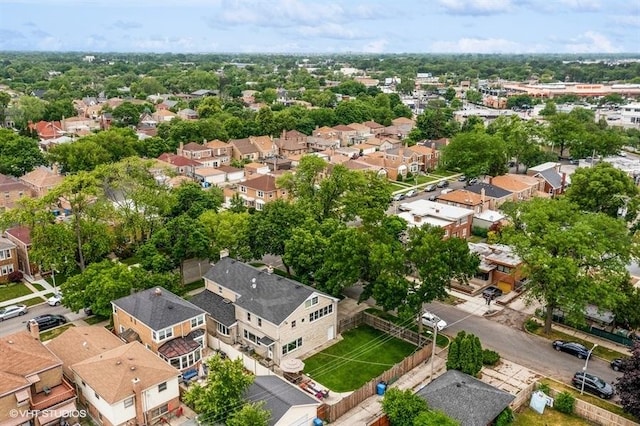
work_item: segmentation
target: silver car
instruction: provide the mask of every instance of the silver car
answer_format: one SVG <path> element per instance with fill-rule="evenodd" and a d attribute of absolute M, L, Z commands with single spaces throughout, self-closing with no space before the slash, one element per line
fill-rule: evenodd
<path fill-rule="evenodd" d="M 11 318 L 17 316 L 25 315 L 28 311 L 27 306 L 23 304 L 18 304 L 16 305 L 12 305 L 0 308 L 0 321 Z"/>

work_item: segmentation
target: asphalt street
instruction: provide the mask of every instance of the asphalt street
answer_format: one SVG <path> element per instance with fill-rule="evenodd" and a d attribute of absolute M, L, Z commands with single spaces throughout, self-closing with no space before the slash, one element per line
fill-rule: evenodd
<path fill-rule="evenodd" d="M 8 319 L 0 322 L 0 336 L 3 336 L 26 330 L 26 325 L 29 320 L 37 316 L 45 314 L 52 314 L 65 315 L 69 320 L 68 316 L 71 312 L 70 310 L 62 306 L 49 306 L 47 303 L 34 306 L 28 308 L 28 312 L 24 315 Z"/>

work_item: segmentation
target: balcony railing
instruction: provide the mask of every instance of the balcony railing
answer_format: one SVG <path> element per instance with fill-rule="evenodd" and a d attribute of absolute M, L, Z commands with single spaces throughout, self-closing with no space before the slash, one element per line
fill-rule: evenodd
<path fill-rule="evenodd" d="M 31 409 L 41 411 L 48 408 L 65 401 L 77 397 L 74 388 L 63 377 L 61 384 L 58 385 L 51 388 L 47 388 L 46 392 L 44 391 L 38 393 L 33 396 L 31 400 Z"/>

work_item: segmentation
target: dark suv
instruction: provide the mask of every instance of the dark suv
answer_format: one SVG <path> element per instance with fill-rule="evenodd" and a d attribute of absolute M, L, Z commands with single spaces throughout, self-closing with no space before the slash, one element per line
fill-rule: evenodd
<path fill-rule="evenodd" d="M 33 322 L 37 323 L 40 331 L 47 330 L 58 326 L 67 323 L 67 320 L 64 316 L 51 314 L 44 314 L 46 315 L 41 315 L 32 319 L 27 322 L 27 330 L 30 330 L 31 324 Z"/>
<path fill-rule="evenodd" d="M 575 373 L 572 379 L 572 383 L 575 388 L 581 389 L 584 382 L 584 390 L 596 395 L 601 398 L 608 399 L 612 397 L 614 393 L 613 387 L 599 377 L 580 371 Z"/>

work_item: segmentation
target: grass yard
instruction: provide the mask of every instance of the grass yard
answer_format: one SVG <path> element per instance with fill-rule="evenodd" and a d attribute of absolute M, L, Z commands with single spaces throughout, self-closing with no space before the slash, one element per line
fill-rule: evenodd
<path fill-rule="evenodd" d="M 304 360 L 305 364 L 304 372 L 310 377 L 335 392 L 344 392 L 354 390 L 378 376 L 409 355 L 416 349 L 414 345 L 386 334 L 369 326 L 363 325 L 343 333 L 343 340 Z"/>
<path fill-rule="evenodd" d="M 515 419 L 512 425 L 515 426 L 546 426 L 551 425 L 574 426 L 590 426 L 595 424 L 576 416 L 568 415 L 547 407 L 542 415 L 528 407 L 521 412 L 515 413 Z"/>
<path fill-rule="evenodd" d="M 0 286 L 0 302 L 4 302 L 15 298 L 28 295 L 32 293 L 30 289 L 26 287 L 23 283 L 10 283 L 12 284 L 4 285 Z"/>
<path fill-rule="evenodd" d="M 581 344 L 588 348 L 592 347 L 594 343 L 552 328 L 549 334 L 544 334 L 544 327 L 541 326 L 535 329 L 529 327 L 528 330 L 532 333 L 548 339 L 551 341 L 556 340 L 573 341 Z M 594 355 L 604 359 L 610 361 L 616 358 L 622 358 L 630 356 L 603 346 L 599 346 L 594 349 L 593 354 Z"/>
<path fill-rule="evenodd" d="M 40 337 L 41 341 L 45 341 L 50 340 L 56 337 L 61 334 L 66 330 L 71 327 L 75 327 L 75 325 L 71 323 L 69 323 L 64 325 L 57 328 L 45 331 L 40 333 Z"/>
<path fill-rule="evenodd" d="M 374 308 L 369 308 L 365 311 L 368 313 L 402 326 L 416 332 L 419 330 L 416 324 L 412 324 L 407 326 L 404 321 L 389 312 L 385 312 L 381 310 Z M 436 345 L 442 348 L 447 347 L 449 343 L 449 338 L 443 334 L 438 334 L 436 337 Z M 431 339 L 431 331 L 425 327 L 423 330 L 423 335 L 424 335 Z M 450 297 L 459 300 L 453 296 Z M 452 303 L 453 305 L 458 304 L 456 303 Z"/>
<path fill-rule="evenodd" d="M 34 283 L 30 284 L 35 288 L 37 289 L 35 290 L 41 291 L 45 290 L 44 286 L 38 283 Z"/>
<path fill-rule="evenodd" d="M 31 298 L 21 302 L 20 303 L 25 305 L 28 306 L 32 306 L 40 304 L 45 302 L 47 300 L 37 296 L 32 298 Z M 46 298 L 50 297 L 50 295 L 45 295 Z"/>
<path fill-rule="evenodd" d="M 109 318 L 102 317 L 97 315 L 93 315 L 95 316 L 88 317 L 84 319 L 84 323 L 85 322 L 89 325 L 94 325 L 109 320 Z"/>
<path fill-rule="evenodd" d="M 628 419 L 636 422 L 639 420 L 624 411 L 622 407 L 610 402 L 591 395 L 586 393 L 580 396 L 580 391 L 571 386 L 549 378 L 545 378 L 539 381 L 548 385 L 553 389 L 560 391 L 568 391 L 577 399 L 579 399 L 604 409 Z"/>

